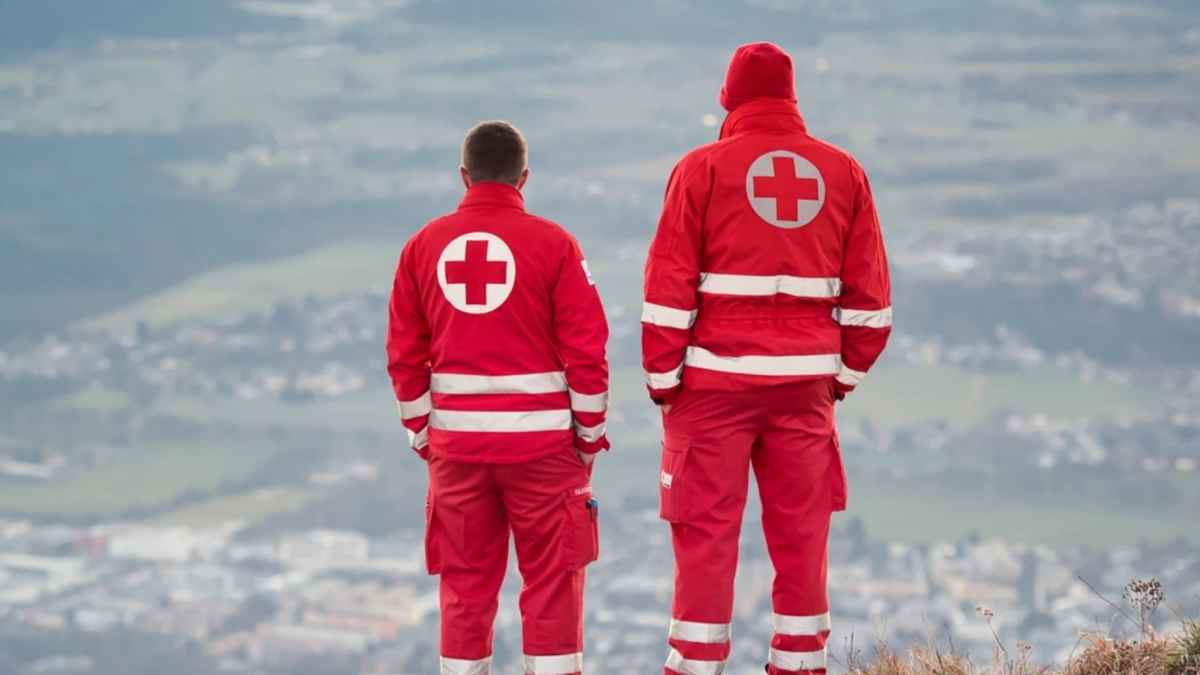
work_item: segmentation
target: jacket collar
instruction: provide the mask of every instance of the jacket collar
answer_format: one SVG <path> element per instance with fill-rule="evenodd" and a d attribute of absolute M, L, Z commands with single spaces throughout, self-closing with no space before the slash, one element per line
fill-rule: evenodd
<path fill-rule="evenodd" d="M 489 181 L 482 181 L 471 184 L 459 205 L 459 209 L 480 206 L 488 206 L 513 208 L 524 211 L 524 203 L 522 193 L 514 186 L 504 183 Z"/>
<path fill-rule="evenodd" d="M 754 100 L 739 106 L 727 115 L 721 128 L 719 138 L 723 139 L 749 131 L 806 132 L 805 124 L 796 103 L 788 100 L 763 98 Z"/>

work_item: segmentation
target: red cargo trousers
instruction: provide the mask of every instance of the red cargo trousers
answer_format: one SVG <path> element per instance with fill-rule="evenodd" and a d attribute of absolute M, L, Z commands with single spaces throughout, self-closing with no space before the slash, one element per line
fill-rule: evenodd
<path fill-rule="evenodd" d="M 510 529 L 513 535 L 523 584 L 519 600 L 523 630 L 524 672 L 528 675 L 577 675 L 582 672 L 583 632 L 583 597 L 586 566 L 598 556 L 598 506 L 591 494 L 590 474 L 571 448 L 564 447 L 561 453 L 527 462 L 502 464 L 456 462 L 435 456 L 429 460 L 429 493 L 426 512 L 426 555 L 430 574 L 440 574 L 441 638 L 441 674 L 446 675 L 487 675 L 490 671 L 494 621 L 498 606 L 498 596 L 507 566 Z"/>
<path fill-rule="evenodd" d="M 753 467 L 762 503 L 762 520 L 768 551 L 776 572 L 772 590 L 774 632 L 768 655 L 768 674 L 826 673 L 826 642 L 831 628 L 826 585 L 828 537 L 832 512 L 845 509 L 846 483 L 834 426 L 834 391 L 832 377 L 741 392 L 683 390 L 664 417 L 665 436 L 660 477 L 661 517 L 670 523 L 676 565 L 669 654 L 664 673 L 683 675 L 720 675 L 729 656 L 734 585 L 740 532 L 747 495 L 749 470 Z"/>

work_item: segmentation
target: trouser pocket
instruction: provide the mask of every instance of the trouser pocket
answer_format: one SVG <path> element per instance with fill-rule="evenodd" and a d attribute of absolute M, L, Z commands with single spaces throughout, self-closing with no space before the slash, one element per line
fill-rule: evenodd
<path fill-rule="evenodd" d="M 430 575 L 439 575 L 443 569 L 443 563 L 438 526 L 438 520 L 436 514 L 436 500 L 431 490 L 427 495 L 425 509 L 425 529 L 424 544 L 427 570 Z"/>
<path fill-rule="evenodd" d="M 840 443 L 835 430 L 830 441 L 831 456 L 828 477 L 833 511 L 843 511 L 847 508 L 848 496 L 848 482 L 841 454 Z"/>
<path fill-rule="evenodd" d="M 564 566 L 569 570 L 576 570 L 584 568 L 590 563 L 598 559 L 599 549 L 599 531 L 598 526 L 599 504 L 590 491 L 570 490 L 563 496 L 563 526 L 562 545 Z"/>
<path fill-rule="evenodd" d="M 663 446 L 659 482 L 660 506 L 660 517 L 667 522 L 682 522 L 687 518 L 686 482 L 683 478 L 690 443 L 685 440 L 668 438 Z"/>

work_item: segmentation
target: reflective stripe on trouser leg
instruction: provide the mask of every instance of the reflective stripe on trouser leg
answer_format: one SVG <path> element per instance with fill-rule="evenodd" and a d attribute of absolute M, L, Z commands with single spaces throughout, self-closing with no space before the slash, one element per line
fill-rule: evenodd
<path fill-rule="evenodd" d="M 671 650 L 666 667 L 680 673 L 720 672 L 730 653 L 731 625 L 727 623 L 710 623 L 671 619 L 668 640 Z M 676 667 L 672 667 L 672 658 L 676 663 Z"/>
<path fill-rule="evenodd" d="M 794 673 L 823 672 L 826 665 L 826 643 L 832 626 L 829 612 L 816 615 L 788 615 L 775 613 L 772 618 L 774 631 L 769 658 L 772 673 Z"/>
<path fill-rule="evenodd" d="M 441 657 L 440 662 L 440 675 L 489 675 L 491 657 L 474 660 L 447 658 L 449 657 Z"/>
<path fill-rule="evenodd" d="M 726 660 L 697 660 L 684 658 L 677 649 L 671 649 L 666 662 L 664 672 L 680 675 L 721 675 L 724 671 Z"/>
<path fill-rule="evenodd" d="M 571 654 L 532 656 L 527 654 L 524 658 L 524 667 L 526 675 L 574 675 L 582 672 L 582 663 L 583 657 L 582 653 L 573 653 Z"/>

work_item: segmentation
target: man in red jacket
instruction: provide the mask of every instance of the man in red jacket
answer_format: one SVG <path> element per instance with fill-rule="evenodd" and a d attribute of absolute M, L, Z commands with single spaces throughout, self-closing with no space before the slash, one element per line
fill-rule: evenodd
<path fill-rule="evenodd" d="M 471 129 L 463 143 L 461 175 L 467 191 L 457 211 L 431 221 L 408 241 L 401 254 L 392 294 L 387 342 L 388 367 L 412 449 L 428 462 L 429 488 L 426 510 L 426 556 L 430 574 L 440 574 L 442 675 L 485 675 L 490 672 L 493 625 L 512 532 L 523 582 L 520 600 L 524 638 L 524 672 L 530 675 L 571 675 L 582 671 L 584 568 L 598 556 L 597 504 L 590 487 L 590 467 L 596 452 L 608 448 L 605 432 L 608 384 L 606 353 L 608 330 L 600 299 L 577 241 L 559 225 L 525 212 L 520 189 L 528 178 L 526 143 L 515 127 L 503 122 L 484 122 Z"/>
<path fill-rule="evenodd" d="M 670 176 L 661 220 L 646 263 L 643 321 L 644 365 L 651 397 L 664 411 L 665 438 L 660 477 L 661 516 L 670 523 L 677 565 L 666 674 L 711 675 L 722 672 L 730 651 L 730 626 L 739 535 L 752 465 L 760 492 L 767 545 L 776 571 L 772 594 L 774 632 L 768 658 L 768 673 L 824 673 L 830 621 L 826 584 L 826 550 L 831 514 L 845 508 L 846 486 L 834 425 L 834 404 L 857 386 L 884 348 L 891 326 L 890 285 L 882 236 L 866 175 L 850 154 L 809 135 L 797 107 L 790 56 L 773 44 L 756 42 L 736 49 L 719 100 L 728 113 L 717 141 L 688 153 Z"/>

